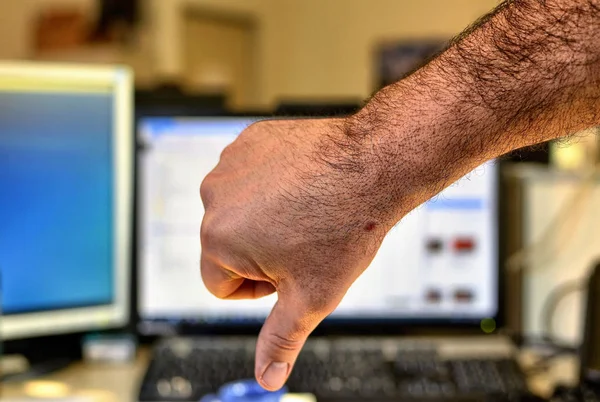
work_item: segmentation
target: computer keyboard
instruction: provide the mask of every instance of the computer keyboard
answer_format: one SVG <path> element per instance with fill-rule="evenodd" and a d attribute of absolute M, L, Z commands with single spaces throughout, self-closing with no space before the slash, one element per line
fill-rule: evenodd
<path fill-rule="evenodd" d="M 553 402 L 600 402 L 600 387 L 586 384 L 580 384 L 579 386 L 573 387 L 557 387 L 557 388 L 553 396 L 550 400 Z"/>
<path fill-rule="evenodd" d="M 507 396 L 524 394 L 527 388 L 524 376 L 514 359 L 462 359 L 442 360 L 433 348 L 398 348 L 394 350 L 387 350 L 376 340 L 345 339 L 341 341 L 319 339 L 308 341 L 297 361 L 287 384 L 291 392 L 314 393 L 319 400 L 343 401 L 434 400 L 485 400 L 490 396 Z M 240 338 L 234 339 L 178 338 L 164 341 L 155 347 L 153 358 L 142 382 L 139 398 L 140 402 L 161 401 L 197 401 L 206 394 L 214 392 L 223 384 L 240 379 L 253 378 L 255 339 Z"/>

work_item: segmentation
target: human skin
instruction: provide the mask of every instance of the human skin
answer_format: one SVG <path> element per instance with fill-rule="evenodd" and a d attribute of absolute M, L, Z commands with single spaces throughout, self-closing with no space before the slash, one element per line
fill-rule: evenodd
<path fill-rule="evenodd" d="M 408 77 L 377 92 L 359 112 L 349 118 L 267 121 L 251 125 L 222 153 L 220 162 L 201 184 L 201 196 L 206 210 L 201 229 L 201 272 L 205 285 L 215 296 L 226 299 L 258 298 L 277 291 L 279 297 L 260 333 L 257 344 L 255 374 L 262 387 L 273 391 L 283 386 L 306 339 L 316 326 L 336 308 L 351 285 L 370 264 L 387 232 L 409 212 L 482 163 L 518 148 L 567 135 L 597 125 L 600 119 L 600 35 L 600 0 L 515 0 L 504 3 L 451 42 L 444 52 Z"/>

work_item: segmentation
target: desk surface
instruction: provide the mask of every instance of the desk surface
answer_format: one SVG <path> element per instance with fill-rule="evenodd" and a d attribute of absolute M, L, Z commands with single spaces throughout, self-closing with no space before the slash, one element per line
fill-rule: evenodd
<path fill-rule="evenodd" d="M 81 402 L 122 402 L 135 401 L 139 385 L 149 360 L 149 351 L 143 348 L 138 354 L 136 361 L 128 364 L 113 364 L 115 365 L 77 363 L 66 369 L 32 382 L 19 384 L 4 384 L 2 391 L 2 399 L 7 402 L 28 396 L 35 396 L 36 392 L 42 393 L 48 396 L 50 392 L 68 392 L 62 397 L 82 397 Z M 543 395 L 549 395 L 556 383 L 574 383 L 576 378 L 576 360 L 570 356 L 556 360 L 547 372 L 530 378 L 530 386 L 532 390 Z M 535 358 L 533 354 L 525 352 L 520 358 L 525 367 Z"/>
<path fill-rule="evenodd" d="M 24 383 L 4 384 L 2 388 L 2 400 L 14 398 L 16 401 L 27 396 L 34 396 L 39 392 L 49 395 L 54 392 L 61 393 L 66 391 L 67 395 L 63 397 L 83 397 L 82 401 L 105 402 L 123 402 L 134 401 L 137 396 L 139 384 L 149 361 L 149 352 L 143 348 L 138 354 L 136 361 L 126 364 L 95 364 L 77 363 L 65 369 L 31 382 Z"/>

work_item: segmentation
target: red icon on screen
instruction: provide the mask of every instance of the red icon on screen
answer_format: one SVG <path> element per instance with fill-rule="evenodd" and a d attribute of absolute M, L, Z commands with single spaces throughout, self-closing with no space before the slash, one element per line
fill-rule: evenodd
<path fill-rule="evenodd" d="M 456 252 L 462 253 L 466 253 L 474 251 L 476 246 L 475 241 L 473 238 L 469 237 L 461 237 L 454 240 L 453 247 Z"/>
<path fill-rule="evenodd" d="M 472 291 L 468 289 L 457 289 L 454 293 L 454 298 L 457 303 L 469 303 L 473 301 L 474 297 L 474 295 Z"/>
<path fill-rule="evenodd" d="M 431 304 L 435 304 L 440 303 L 442 299 L 442 295 L 440 291 L 437 289 L 431 289 L 426 292 L 426 293 L 425 297 L 427 302 Z"/>

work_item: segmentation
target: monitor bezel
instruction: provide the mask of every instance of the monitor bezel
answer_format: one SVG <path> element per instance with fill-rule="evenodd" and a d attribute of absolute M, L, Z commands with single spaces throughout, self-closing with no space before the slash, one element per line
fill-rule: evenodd
<path fill-rule="evenodd" d="M 133 124 L 133 74 L 129 67 L 116 65 L 102 66 L 77 64 L 6 61 L 0 63 L 0 76 L 11 77 L 18 79 L 44 80 L 53 85 L 78 85 L 84 83 L 100 87 L 106 85 L 114 99 L 113 109 L 114 115 L 112 140 L 114 163 L 114 180 L 115 190 L 113 202 L 115 210 L 114 239 L 114 297 L 112 302 L 88 306 L 62 307 L 58 309 L 9 314 L 5 314 L 0 321 L 0 333 L 3 340 L 15 340 L 123 327 L 129 324 L 130 316 L 129 300 L 132 247 L 132 231 L 129 219 L 133 211 L 133 175 L 134 155 L 132 130 Z"/>
<path fill-rule="evenodd" d="M 469 319 L 430 318 L 418 319 L 395 318 L 355 319 L 330 318 L 323 321 L 312 334 L 318 336 L 353 335 L 376 335 L 387 336 L 410 335 L 449 335 L 482 334 L 481 321 L 485 318 L 493 318 L 496 324 L 496 332 L 503 329 L 505 324 L 504 291 L 505 287 L 503 271 L 503 249 L 501 221 L 503 206 L 501 179 L 501 169 L 502 161 L 498 158 L 495 169 L 496 205 L 495 220 L 497 249 L 496 302 L 497 310 L 494 316 Z M 135 258 L 134 271 L 135 295 L 132 299 L 132 314 L 138 331 L 142 337 L 151 338 L 178 335 L 209 335 L 213 336 L 242 335 L 256 335 L 262 326 L 260 321 L 240 323 L 194 320 L 168 317 L 158 322 L 142 319 L 139 307 L 139 286 L 138 273 L 141 268 L 138 256 L 139 248 L 137 243 L 134 248 Z M 289 115 L 284 116 L 275 114 L 247 112 L 197 113 L 181 113 L 170 117 L 161 113 L 145 112 L 141 110 L 136 115 L 136 178 L 135 239 L 138 240 L 140 202 L 139 197 L 141 188 L 139 152 L 141 145 L 139 141 L 139 124 L 142 119 L 157 118 L 246 118 L 271 119 L 294 118 L 310 118 L 307 114 Z M 147 331 L 148 323 L 160 329 L 156 331 Z M 331 114 L 335 117 L 340 117 L 333 109 Z M 313 116 L 317 118 L 323 118 L 328 116 Z"/>

